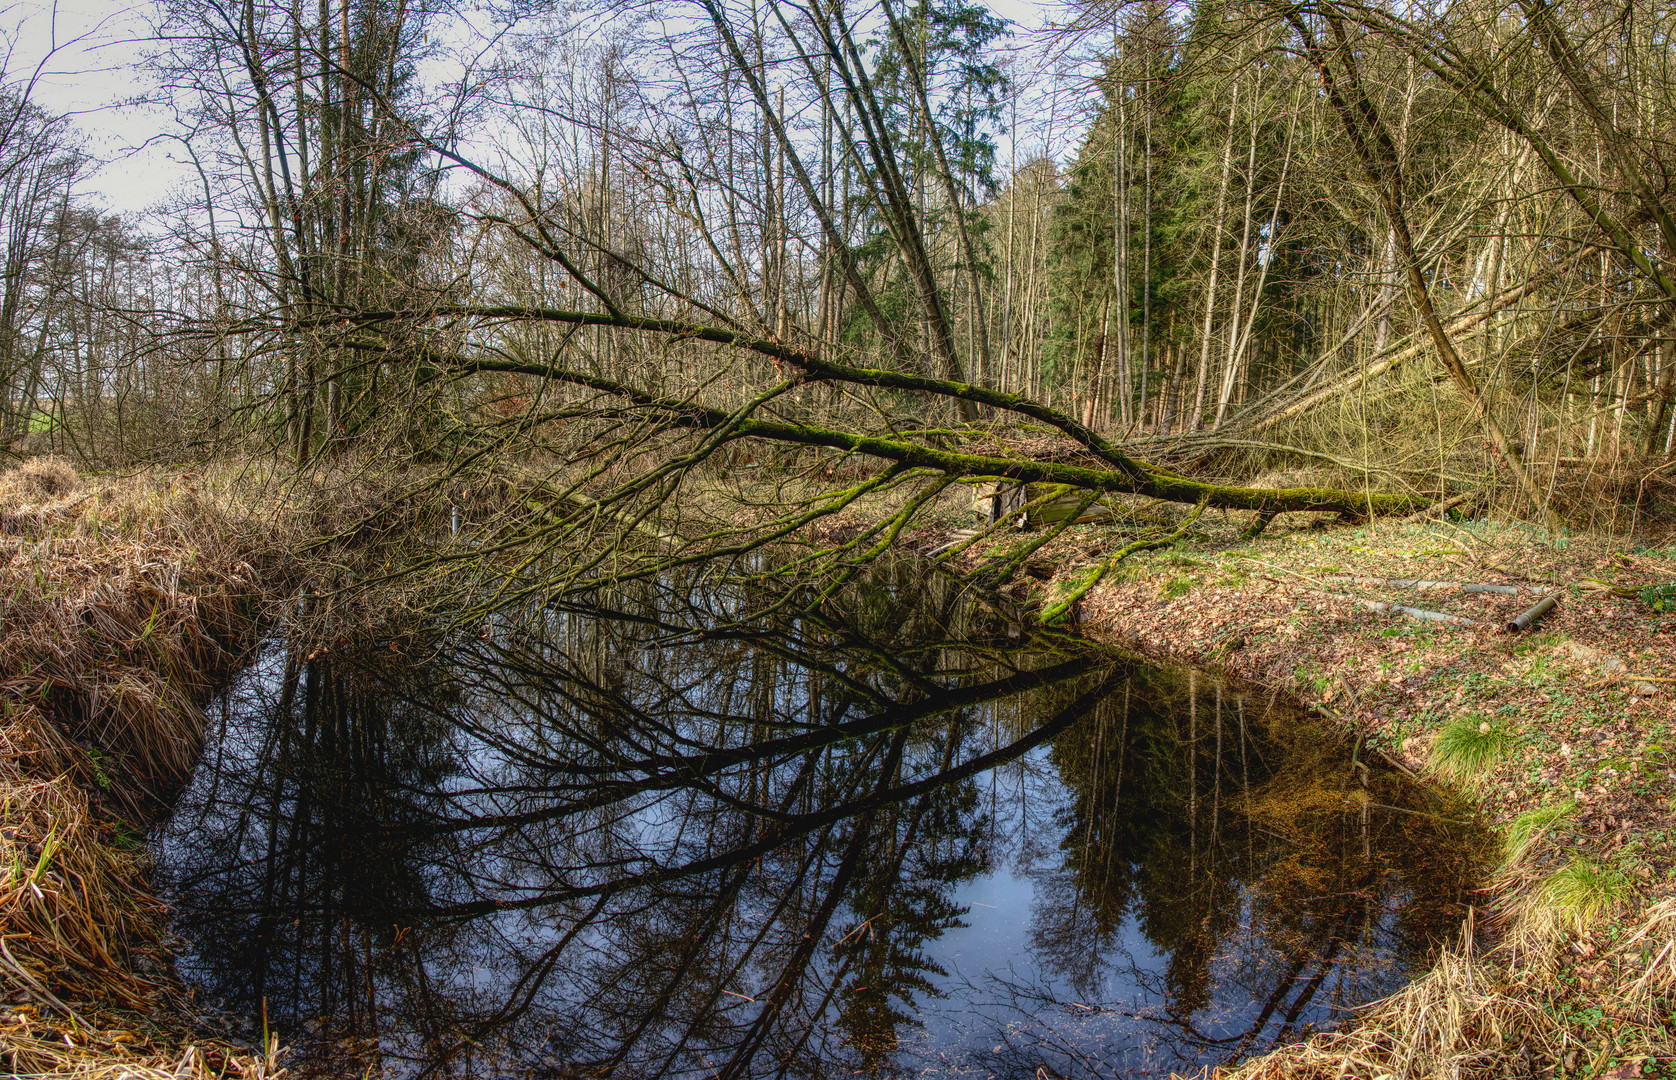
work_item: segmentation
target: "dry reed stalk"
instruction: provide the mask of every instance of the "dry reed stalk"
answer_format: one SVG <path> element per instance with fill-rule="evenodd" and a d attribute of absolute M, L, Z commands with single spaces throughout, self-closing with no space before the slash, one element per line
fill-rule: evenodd
<path fill-rule="evenodd" d="M 1618 951 L 1629 971 L 1641 971 L 1624 994 L 1626 1008 L 1650 1024 L 1661 1021 L 1655 1013 L 1661 1000 L 1668 1002 L 1676 993 L 1676 897 L 1651 906 L 1644 915 L 1639 925 L 1626 936 Z"/>
<path fill-rule="evenodd" d="M 252 641 L 260 598 L 277 584 L 275 549 L 267 526 L 235 505 L 227 492 L 210 493 L 189 477 L 84 483 L 65 462 L 31 462 L 0 477 L 0 995 L 0 1068 L 14 1074 L 145 1080 L 238 1076 L 253 1080 L 280 1076 L 276 1046 L 255 1054 L 212 1043 L 187 1044 L 187 997 L 170 972 L 161 942 L 162 904 L 147 892 L 138 856 L 117 846 L 117 838 L 160 807 L 160 796 L 190 769 L 204 732 L 201 702 Z"/>
<path fill-rule="evenodd" d="M 1505 981 L 1505 973 L 1467 948 L 1444 949 L 1430 971 L 1392 996 L 1367 1008 L 1348 1030 L 1318 1035 L 1304 1042 L 1287 1046 L 1217 1074 L 1223 1080 L 1307 1080 L 1350 1077 L 1387 1077 L 1393 1080 L 1502 1076 L 1510 1055 L 1539 1051 L 1554 1039 L 1556 1027 L 1540 1001 Z"/>
<path fill-rule="evenodd" d="M 1551 1073 L 1561 1065 L 1569 1075 L 1604 1075 L 1611 1061 L 1666 1060 L 1676 1054 L 1676 1034 L 1670 1027 L 1671 1001 L 1676 992 L 1676 899 L 1651 905 L 1612 948 L 1598 951 L 1588 938 L 1580 938 L 1565 912 L 1551 912 L 1550 876 L 1537 871 L 1527 849 L 1491 883 L 1504 933 L 1494 949 L 1482 956 L 1473 947 L 1470 921 L 1460 946 L 1443 949 L 1429 972 L 1393 995 L 1364 1009 L 1346 1030 L 1322 1034 L 1215 1073 L 1219 1080 L 1333 1080 L 1352 1077 L 1388 1080 L 1474 1080 Z M 1607 987 L 1567 995 L 1556 977 L 1565 951 L 1594 957 L 1594 968 L 1616 973 Z"/>

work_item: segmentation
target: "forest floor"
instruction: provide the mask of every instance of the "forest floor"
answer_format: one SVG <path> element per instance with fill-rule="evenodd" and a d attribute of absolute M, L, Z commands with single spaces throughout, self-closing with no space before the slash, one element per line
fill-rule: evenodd
<path fill-rule="evenodd" d="M 1257 540 L 1240 540 L 1242 522 L 1206 514 L 1181 544 L 1128 558 L 1072 610 L 1078 630 L 1158 661 L 1197 666 L 1261 687 L 1327 716 L 1401 770 L 1464 790 L 1503 839 L 1503 860 L 1487 882 L 1479 947 L 1445 951 L 1434 973 L 1370 1012 L 1355 1027 L 1241 1066 L 1240 1076 L 1450 1075 L 1676 1077 L 1676 697 L 1676 613 L 1660 613 L 1629 591 L 1676 580 L 1676 536 L 1655 547 L 1601 535 L 1551 539 L 1523 525 L 1388 522 L 1322 530 L 1303 514 L 1280 517 Z M 1121 542 L 1110 528 L 1082 524 L 1035 553 L 1013 599 L 1047 601 Z M 1531 630 L 1511 633 L 1506 624 L 1549 592 L 1560 600 Z M 962 558 L 974 566 L 1017 538 L 998 538 Z M 1395 605 L 1457 617 L 1449 622 L 1411 617 L 1376 604 Z M 1467 585 L 1518 586 L 1518 593 L 1465 591 Z M 916 540 L 926 549 L 942 541 L 932 534 Z"/>

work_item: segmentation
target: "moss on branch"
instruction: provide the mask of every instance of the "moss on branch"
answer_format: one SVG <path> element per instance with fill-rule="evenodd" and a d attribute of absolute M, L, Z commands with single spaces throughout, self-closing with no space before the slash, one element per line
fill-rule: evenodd
<path fill-rule="evenodd" d="M 604 377 L 551 365 L 504 360 L 459 358 L 452 362 L 457 370 L 522 374 L 587 387 L 663 413 L 666 424 L 733 436 L 857 453 L 907 466 L 935 470 L 953 478 L 1003 478 L 1021 482 L 1063 484 L 1080 490 L 1135 495 L 1191 505 L 1204 504 L 1221 509 L 1334 512 L 1361 517 L 1414 511 L 1428 504 L 1425 498 L 1410 495 L 1369 493 L 1327 488 L 1259 488 L 1205 483 L 1133 462 L 1132 470 L 962 452 L 905 440 L 853 432 L 812 424 L 752 418 L 750 408 L 726 412 L 687 401 L 657 396 Z"/>

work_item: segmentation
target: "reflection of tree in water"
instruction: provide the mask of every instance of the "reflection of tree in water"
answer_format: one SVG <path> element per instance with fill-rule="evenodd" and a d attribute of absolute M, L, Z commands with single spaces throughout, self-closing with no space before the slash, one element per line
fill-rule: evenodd
<path fill-rule="evenodd" d="M 1282 1039 L 1307 1020 L 1329 1019 L 1394 987 L 1397 967 L 1418 962 L 1433 944 L 1458 931 L 1468 888 L 1470 834 L 1434 796 L 1392 774 L 1347 761 L 1343 749 L 1300 718 L 1187 677 L 1137 674 L 1125 688 L 1121 708 L 1110 704 L 1053 742 L 1052 758 L 1070 794 L 1061 816 L 1062 862 L 1039 875 L 1031 935 L 1042 965 L 1078 995 L 1077 1005 L 1149 1016 L 1148 1041 L 1178 1060 L 1204 1062 Z M 1132 1001 L 1111 1001 L 1106 974 L 1121 960 L 1142 992 Z M 1136 943 L 1124 930 L 1132 922 L 1148 947 L 1166 956 L 1161 973 L 1128 955 Z M 1044 1009 L 1067 1006 L 1041 987 L 1014 986 L 1014 993 Z"/>
<path fill-rule="evenodd" d="M 416 663 L 274 658 L 246 689 L 267 699 L 229 713 L 229 730 L 184 797 L 160 852 L 183 932 L 195 945 L 188 971 L 235 1011 L 267 1013 L 288 1030 L 324 1017 L 312 1063 L 448 1074 L 759 1075 L 889 1070 L 899 1032 L 940 974 L 925 946 L 961 917 L 951 887 L 988 866 L 974 778 L 1061 733 L 1115 685 L 1116 662 L 1072 644 L 995 645 L 953 623 L 964 616 L 956 598 L 875 579 L 815 617 L 735 622 L 745 598 L 669 588 L 664 595 L 615 599 L 619 612 L 564 611 Z M 993 701 L 1039 701 L 1018 707 L 1032 722 L 997 738 L 985 718 Z M 365 1040 L 356 1056 L 331 1041 L 347 1034 Z"/>
<path fill-rule="evenodd" d="M 836 1022 L 868 1074 L 891 1070 L 899 1029 L 915 1021 L 910 1011 L 916 996 L 937 993 L 926 973 L 947 974 L 920 950 L 923 943 L 958 923 L 964 911 L 947 897 L 948 884 L 970 878 L 987 869 L 988 859 L 983 844 L 988 824 L 979 811 L 977 787 L 969 781 L 941 787 L 905 806 L 891 808 L 879 816 L 881 843 L 856 881 L 851 909 L 865 917 L 835 947 L 842 998 Z M 964 723 L 943 731 L 937 768 L 945 773 L 959 761 L 962 744 L 970 741 L 970 726 Z"/>
<path fill-rule="evenodd" d="M 185 968 L 231 1011 L 270 1017 L 316 1069 L 396 1075 L 702 1077 L 888 1075 L 924 1064 L 927 1038 L 958 1057 L 972 1048 L 919 1023 L 957 979 L 939 939 L 969 918 L 960 890 L 1020 858 L 1036 866 L 1032 957 L 1050 985 L 1016 987 L 1014 1018 L 1035 1041 L 985 1064 L 1032 1075 L 1041 1062 L 1075 1073 L 1108 1050 L 1139 1069 L 1128 1047 L 1160 1047 L 1163 1065 L 1207 1061 L 1388 987 L 1387 969 L 1453 926 L 1459 844 L 1420 793 L 1380 773 L 1347 768 L 1342 752 L 1284 718 L 1212 687 L 1197 693 L 1068 637 L 1017 642 L 986 629 L 941 585 L 885 571 L 807 614 L 742 616 L 775 600 L 662 583 L 588 607 L 557 608 L 425 656 L 303 660 L 274 649 L 247 681 L 160 844 L 159 860 L 192 950 Z M 1001 775 L 1059 816 L 1044 820 L 993 796 Z M 1034 1024 L 1055 1014 L 1070 991 L 1087 1021 L 1075 1032 Z"/>
<path fill-rule="evenodd" d="M 270 686 L 255 685 L 255 692 L 275 691 L 263 705 L 285 721 L 261 725 L 247 745 L 211 738 L 211 757 L 199 769 L 212 779 L 207 792 L 201 782 L 183 798 L 172 826 L 176 845 L 191 849 L 191 858 L 172 883 L 186 913 L 211 912 L 235 929 L 216 950 L 202 952 L 194 972 L 211 985 L 241 984 L 240 1006 L 291 1014 L 313 1001 L 354 1028 L 375 1033 L 378 1017 L 362 991 L 363 961 L 385 949 L 393 932 L 385 912 L 426 902 L 429 875 L 422 868 L 436 853 L 389 844 L 366 828 L 368 821 L 415 822 L 429 818 L 437 800 L 394 798 L 396 791 L 430 791 L 453 769 L 446 742 L 429 717 L 414 715 L 368 685 L 332 677 L 325 666 L 284 655 Z M 338 919 L 299 918 L 293 912 L 338 912 Z M 239 761 L 224 760 L 242 749 Z"/>

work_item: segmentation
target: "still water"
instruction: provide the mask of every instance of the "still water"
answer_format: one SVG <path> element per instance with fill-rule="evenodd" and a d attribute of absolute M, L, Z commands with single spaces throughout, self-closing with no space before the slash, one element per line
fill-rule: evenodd
<path fill-rule="evenodd" d="M 186 977 L 207 1012 L 268 1023 L 293 1047 L 292 1068 L 321 1075 L 524 1077 L 1037 1076 L 1144 1076 L 1228 1061 L 1327 1024 L 1401 985 L 1462 922 L 1481 839 L 1436 795 L 1365 761 L 1299 716 L 1200 676 L 1161 671 L 1068 635 L 1011 636 L 944 583 L 906 567 L 882 572 L 807 615 L 773 597 L 671 584 L 544 612 L 420 650 L 306 658 L 273 642 L 216 706 L 204 758 L 152 846 Z"/>

